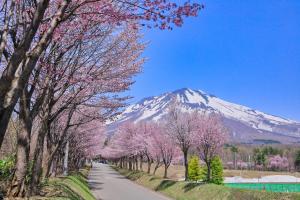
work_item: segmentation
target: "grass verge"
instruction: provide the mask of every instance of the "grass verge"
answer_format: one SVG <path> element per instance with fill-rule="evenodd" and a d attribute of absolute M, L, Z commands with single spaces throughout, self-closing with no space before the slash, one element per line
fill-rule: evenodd
<path fill-rule="evenodd" d="M 72 173 L 66 177 L 62 177 L 50 179 L 44 184 L 43 184 L 41 193 L 43 194 L 43 197 L 33 197 L 31 198 L 35 200 L 42 199 L 74 200 L 95 200 L 95 198 L 92 194 L 89 188 L 87 180 L 88 173 L 88 169 L 83 169 L 78 172 L 74 173 Z"/>
<path fill-rule="evenodd" d="M 155 176 L 149 175 L 144 172 L 135 172 L 124 169 L 113 167 L 117 171 L 129 179 L 145 187 L 161 193 L 174 199 L 179 200 L 242 200 L 240 199 L 247 200 L 300 200 L 300 194 L 296 193 L 277 193 L 262 191 L 244 190 L 246 189 L 229 188 L 229 187 L 211 184 L 196 183 L 192 183 L 180 181 L 180 182 L 172 180 L 167 179 L 163 179 Z"/>

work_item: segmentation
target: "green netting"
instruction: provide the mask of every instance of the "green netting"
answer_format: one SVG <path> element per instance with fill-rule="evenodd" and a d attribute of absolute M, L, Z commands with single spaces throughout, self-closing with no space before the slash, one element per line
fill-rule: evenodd
<path fill-rule="evenodd" d="M 296 183 L 227 183 L 226 186 L 234 188 L 248 189 L 255 190 L 262 190 L 274 192 L 300 192 L 300 184 Z"/>

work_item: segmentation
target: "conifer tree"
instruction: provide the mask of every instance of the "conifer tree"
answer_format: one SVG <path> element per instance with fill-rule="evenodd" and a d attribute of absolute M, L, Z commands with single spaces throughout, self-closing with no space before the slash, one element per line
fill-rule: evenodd
<path fill-rule="evenodd" d="M 220 185 L 221 184 L 223 184 L 223 179 L 224 181 L 223 174 L 223 167 L 222 162 L 219 156 L 215 156 L 212 160 L 211 167 L 211 181 L 209 182 Z"/>
<path fill-rule="evenodd" d="M 200 168 L 202 167 L 200 166 L 199 162 L 199 158 L 196 156 L 192 156 L 189 162 L 188 167 L 189 168 L 188 171 L 188 176 L 189 180 L 194 181 L 200 180 L 203 179 L 204 170 Z"/>

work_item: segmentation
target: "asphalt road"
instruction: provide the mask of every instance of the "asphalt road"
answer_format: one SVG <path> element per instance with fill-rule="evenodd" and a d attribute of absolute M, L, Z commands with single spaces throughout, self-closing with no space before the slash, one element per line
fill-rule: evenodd
<path fill-rule="evenodd" d="M 97 200 L 170 200 L 170 199 L 160 194 L 145 188 L 127 179 L 114 170 L 109 166 L 105 164 L 94 163 L 91 171 L 89 175 L 89 184 L 91 188 L 93 194 Z"/>

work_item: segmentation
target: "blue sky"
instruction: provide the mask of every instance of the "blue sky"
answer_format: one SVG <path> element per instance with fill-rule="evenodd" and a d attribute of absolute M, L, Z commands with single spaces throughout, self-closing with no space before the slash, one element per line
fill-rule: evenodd
<path fill-rule="evenodd" d="M 143 73 L 136 77 L 136 81 L 129 94 L 135 97 L 130 102 L 134 102 L 142 98 L 155 95 L 185 87 L 202 90 L 208 93 L 213 94 L 225 100 L 244 105 L 272 114 L 300 121 L 300 0 L 256 0 L 204 0 L 205 9 L 201 11 L 198 17 L 186 20 L 184 26 L 171 31 L 149 30 L 144 30 L 145 41 L 151 41 L 144 54 L 148 59 L 144 67 Z"/>

